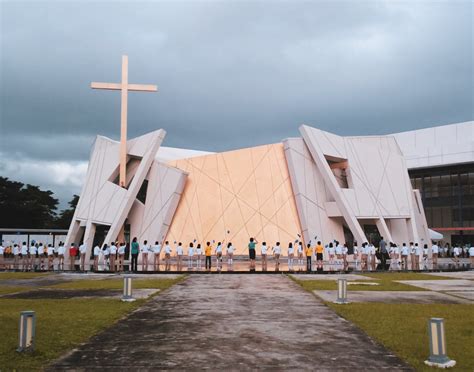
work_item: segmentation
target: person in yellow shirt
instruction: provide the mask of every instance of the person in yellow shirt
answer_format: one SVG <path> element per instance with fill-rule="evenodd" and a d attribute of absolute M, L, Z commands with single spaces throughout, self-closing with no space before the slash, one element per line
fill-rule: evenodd
<path fill-rule="evenodd" d="M 209 241 L 206 243 L 205 252 L 205 266 L 206 270 L 211 270 L 211 265 L 212 247 Z"/>
<path fill-rule="evenodd" d="M 311 245 L 312 244 L 308 243 L 306 249 L 307 267 L 307 271 L 312 271 L 312 266 L 311 262 L 313 253 L 313 248 L 312 250 Z"/>
<path fill-rule="evenodd" d="M 316 257 L 318 268 L 322 268 L 323 266 L 323 256 L 324 248 L 319 240 L 315 248 L 316 253 Z"/>

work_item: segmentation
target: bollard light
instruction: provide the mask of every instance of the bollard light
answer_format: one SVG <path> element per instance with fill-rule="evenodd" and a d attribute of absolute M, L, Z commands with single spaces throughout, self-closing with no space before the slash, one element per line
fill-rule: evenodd
<path fill-rule="evenodd" d="M 20 313 L 19 334 L 19 345 L 17 349 L 18 352 L 30 351 L 34 351 L 35 341 L 35 336 L 36 316 L 34 311 L 23 311 Z"/>
<path fill-rule="evenodd" d="M 124 278 L 123 295 L 121 300 L 125 302 L 131 302 L 135 301 L 135 300 L 132 295 L 132 278 L 128 276 Z"/>
<path fill-rule="evenodd" d="M 338 279 L 338 286 L 337 295 L 337 299 L 335 302 L 335 303 L 340 304 L 345 304 L 349 303 L 347 299 L 347 280 L 345 279 Z"/>
<path fill-rule="evenodd" d="M 430 347 L 430 354 L 429 358 L 425 362 L 426 365 L 431 366 L 442 368 L 449 368 L 455 366 L 456 361 L 449 359 L 446 352 L 446 346 L 444 324 L 444 318 L 432 318 L 428 320 L 428 328 Z"/>

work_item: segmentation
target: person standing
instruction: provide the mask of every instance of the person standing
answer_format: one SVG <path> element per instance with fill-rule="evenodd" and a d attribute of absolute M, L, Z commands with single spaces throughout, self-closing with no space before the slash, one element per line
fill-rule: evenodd
<path fill-rule="evenodd" d="M 192 242 L 190 242 L 188 248 L 188 269 L 192 270 L 194 265 L 193 263 L 194 257 L 194 250 L 195 250 L 194 246 Z"/>
<path fill-rule="evenodd" d="M 153 245 L 154 263 L 154 271 L 159 271 L 160 269 L 160 261 L 161 249 L 162 249 L 161 245 L 159 241 L 156 241 L 154 247 Z"/>
<path fill-rule="evenodd" d="M 261 247 L 261 251 L 262 267 L 262 271 L 267 271 L 267 249 L 266 242 L 262 242 Z"/>
<path fill-rule="evenodd" d="M 216 260 L 217 268 L 219 271 L 222 269 L 222 243 L 220 242 L 218 242 L 215 252 L 216 256 Z"/>
<path fill-rule="evenodd" d="M 250 271 L 255 271 L 255 266 L 256 248 L 256 244 L 258 244 L 257 240 L 252 237 L 251 237 L 248 245 L 250 264 Z"/>
<path fill-rule="evenodd" d="M 48 271 L 54 271 L 54 249 L 52 245 L 50 244 L 49 243 L 47 249 L 48 267 Z"/>
<path fill-rule="evenodd" d="M 202 266 L 202 248 L 200 243 L 198 243 L 196 248 L 197 262 L 197 270 L 201 270 Z"/>
<path fill-rule="evenodd" d="M 206 270 L 211 270 L 211 261 L 212 251 L 212 247 L 210 242 L 208 242 L 206 243 L 205 252 L 205 266 Z"/>
<path fill-rule="evenodd" d="M 303 267 L 304 261 L 303 262 L 304 251 L 303 244 L 300 240 L 298 243 L 297 249 L 298 261 L 298 270 L 301 271 Z"/>
<path fill-rule="evenodd" d="M 109 257 L 110 269 L 111 272 L 115 272 L 116 270 L 116 263 L 117 247 L 115 242 L 112 242 L 109 249 L 110 253 Z"/>
<path fill-rule="evenodd" d="M 386 268 L 386 263 L 388 255 L 387 246 L 387 244 L 382 235 L 380 242 L 379 243 L 379 244 L 381 260 L 382 269 L 385 270 Z"/>
<path fill-rule="evenodd" d="M 69 249 L 70 268 L 71 271 L 75 271 L 75 261 L 78 250 L 74 243 L 72 243 L 70 248 Z"/>
<path fill-rule="evenodd" d="M 119 245 L 118 252 L 118 270 L 119 272 L 123 272 L 124 270 L 124 264 L 126 247 L 126 243 L 124 242 L 123 242 Z"/>
<path fill-rule="evenodd" d="M 93 262 L 94 271 L 96 272 L 98 271 L 98 267 L 100 252 L 101 251 L 99 245 L 96 245 L 94 248 L 93 252 L 94 258 L 94 264 Z"/>
<path fill-rule="evenodd" d="M 149 248 L 147 240 L 146 239 L 140 249 L 142 254 L 142 271 L 147 271 L 148 269 L 148 260 Z"/>
<path fill-rule="evenodd" d="M 13 251 L 15 256 L 15 251 L 16 253 L 16 257 L 20 257 L 18 261 L 17 259 L 17 264 L 14 265 L 19 267 L 19 261 L 21 259 L 22 271 L 27 271 L 28 269 L 29 262 L 28 261 L 28 257 L 29 251 L 28 247 L 25 242 L 24 242 L 20 249 L 19 249 L 17 244 L 14 244 L 14 249 Z"/>
<path fill-rule="evenodd" d="M 439 251 L 439 247 L 435 241 L 434 244 L 432 246 L 432 257 L 433 269 L 437 267 L 438 261 Z"/>
<path fill-rule="evenodd" d="M 409 251 L 410 255 L 411 267 L 412 270 L 415 270 L 415 247 L 413 242 L 410 242 L 410 247 Z"/>
<path fill-rule="evenodd" d="M 456 265 L 460 264 L 459 263 L 460 249 L 461 249 L 457 243 L 453 249 L 453 258 Z"/>
<path fill-rule="evenodd" d="M 406 243 L 404 243 L 403 242 L 401 251 L 402 263 L 402 269 L 403 267 L 406 271 L 408 268 L 408 259 L 409 249 L 406 245 Z"/>
<path fill-rule="evenodd" d="M 228 267 L 232 268 L 233 262 L 233 258 L 234 248 L 231 242 L 230 241 L 227 245 L 227 251 L 228 263 Z"/>
<path fill-rule="evenodd" d="M 64 243 L 60 242 L 58 248 L 58 271 L 60 270 L 64 270 L 64 262 L 65 248 Z"/>
<path fill-rule="evenodd" d="M 81 271 L 85 271 L 85 260 L 86 256 L 87 248 L 86 244 L 83 241 L 82 243 L 79 247 L 80 259 L 80 269 Z"/>
<path fill-rule="evenodd" d="M 419 264 L 420 260 L 421 250 L 418 244 L 419 243 L 415 243 L 415 270 L 420 270 L 420 266 Z"/>
<path fill-rule="evenodd" d="M 184 253 L 183 247 L 181 242 L 179 242 L 177 248 L 176 247 L 177 261 L 177 270 L 180 271 L 181 271 L 182 267 L 182 260 Z"/>
<path fill-rule="evenodd" d="M 346 270 L 348 266 L 347 256 L 348 254 L 348 247 L 347 243 L 345 243 L 342 249 L 343 260 L 344 270 Z"/>
<path fill-rule="evenodd" d="M 273 248 L 273 252 L 275 260 L 275 271 L 279 271 L 280 264 L 280 260 L 281 252 L 280 242 L 276 242 L 276 244 Z"/>
<path fill-rule="evenodd" d="M 45 250 L 43 243 L 40 243 L 38 248 L 38 252 L 39 264 L 39 268 L 41 271 L 44 270 L 44 266 Z"/>
<path fill-rule="evenodd" d="M 104 271 L 110 271 L 110 260 L 109 262 L 110 254 L 110 249 L 108 245 L 106 244 L 103 245 L 103 251 L 102 249 L 103 255 L 104 267 Z"/>
<path fill-rule="evenodd" d="M 306 249 L 306 270 L 309 272 L 313 271 L 312 270 L 312 260 L 313 250 L 310 243 L 308 243 Z"/>
<path fill-rule="evenodd" d="M 335 250 L 334 246 L 332 242 L 330 242 L 328 246 L 329 266 L 330 264 L 331 268 L 332 269 L 333 269 L 332 267 L 334 264 Z"/>
<path fill-rule="evenodd" d="M 470 246 L 472 247 L 469 247 L 469 252 L 468 250 L 470 261 L 470 268 L 471 270 L 474 269 L 474 246 Z"/>
<path fill-rule="evenodd" d="M 134 237 L 131 244 L 131 251 L 130 249 L 131 255 L 131 271 L 136 272 L 138 271 L 138 262 L 139 248 L 139 244 L 136 237 Z"/>
<path fill-rule="evenodd" d="M 289 271 L 293 271 L 294 254 L 294 250 L 293 243 L 291 242 L 289 242 L 288 247 L 288 267 Z"/>
<path fill-rule="evenodd" d="M 316 253 L 316 258 L 318 270 L 323 268 L 323 256 L 324 248 L 322 245 L 321 241 L 318 241 L 315 249 Z"/>

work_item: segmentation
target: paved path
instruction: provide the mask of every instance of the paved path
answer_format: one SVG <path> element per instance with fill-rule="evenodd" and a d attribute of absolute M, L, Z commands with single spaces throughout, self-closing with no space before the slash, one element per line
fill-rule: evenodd
<path fill-rule="evenodd" d="M 284 276 L 274 275 L 192 275 L 185 281 L 156 297 L 113 327 L 92 338 L 90 342 L 73 351 L 56 362 L 50 370 L 137 370 L 144 371 L 166 369 L 250 370 L 254 369 L 291 370 L 352 370 L 381 369 L 394 370 L 409 369 L 404 363 L 370 339 L 353 325 L 339 317 L 315 297 Z"/>

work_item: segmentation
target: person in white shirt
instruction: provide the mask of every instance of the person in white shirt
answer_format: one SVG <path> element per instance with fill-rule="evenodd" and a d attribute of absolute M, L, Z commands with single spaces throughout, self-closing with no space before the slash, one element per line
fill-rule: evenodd
<path fill-rule="evenodd" d="M 40 243 L 38 248 L 38 252 L 37 252 L 39 260 L 39 266 L 40 270 L 44 270 L 44 266 L 45 250 L 44 245 L 41 243 Z"/>
<path fill-rule="evenodd" d="M 431 250 L 432 248 L 432 256 L 433 268 L 437 267 L 439 254 L 439 247 L 436 242 L 432 245 Z"/>
<path fill-rule="evenodd" d="M 453 250 L 453 258 L 455 263 L 458 264 L 459 264 L 459 259 L 461 248 L 457 245 L 456 245 Z"/>
<path fill-rule="evenodd" d="M 200 270 L 202 266 L 202 253 L 203 253 L 202 249 L 201 244 L 198 243 L 196 248 L 197 264 L 197 269 Z"/>
<path fill-rule="evenodd" d="M 346 242 L 342 248 L 342 255 L 343 259 L 344 269 L 346 269 L 348 265 L 347 257 L 348 251 L 348 247 Z"/>
<path fill-rule="evenodd" d="M 474 247 L 472 246 L 470 246 L 468 251 L 470 259 L 470 266 L 471 270 L 474 269 Z"/>
<path fill-rule="evenodd" d="M 262 242 L 261 247 L 262 268 L 262 271 L 266 271 L 267 269 L 267 247 L 266 242 Z"/>
<path fill-rule="evenodd" d="M 370 260 L 371 266 L 371 270 L 374 271 L 376 270 L 376 250 L 375 246 L 371 243 L 370 242 L 369 248 Z"/>
<path fill-rule="evenodd" d="M 340 265 L 342 262 L 342 246 L 339 242 L 335 242 L 336 248 L 335 246 L 336 261 L 336 265 Z"/>
<path fill-rule="evenodd" d="M 215 250 L 216 258 L 216 263 L 217 269 L 219 272 L 222 268 L 222 254 L 223 256 L 222 248 L 222 244 L 223 243 L 219 242 L 218 243 Z"/>
<path fill-rule="evenodd" d="M 181 271 L 182 265 L 182 260 L 184 253 L 183 247 L 181 242 L 179 242 L 176 248 L 177 260 L 177 270 L 180 271 Z"/>
<path fill-rule="evenodd" d="M 330 242 L 328 246 L 329 266 L 330 264 L 330 266 L 334 265 L 335 249 L 333 243 L 334 242 Z"/>
<path fill-rule="evenodd" d="M 121 242 L 117 250 L 118 256 L 118 270 L 119 272 L 123 272 L 124 270 L 124 263 L 126 247 L 126 243 L 125 242 Z"/>
<path fill-rule="evenodd" d="M 64 243 L 60 242 L 58 248 L 58 271 L 60 270 L 64 270 L 64 260 L 65 250 Z"/>
<path fill-rule="evenodd" d="M 194 243 L 190 242 L 188 248 L 188 269 L 193 269 L 194 254 L 195 249 L 193 244 Z"/>
<path fill-rule="evenodd" d="M 27 271 L 28 267 L 28 255 L 29 251 L 28 247 L 25 242 L 24 242 L 21 247 L 20 249 L 16 243 L 14 246 L 14 256 L 17 251 L 16 256 L 20 258 L 17 261 L 17 269 L 21 263 L 22 271 Z"/>
<path fill-rule="evenodd" d="M 275 271 L 279 271 L 280 263 L 280 259 L 281 251 L 280 242 L 276 242 L 276 244 L 273 248 L 273 252 L 275 260 Z"/>
<path fill-rule="evenodd" d="M 110 270 L 111 272 L 115 272 L 116 270 L 116 260 L 117 250 L 117 246 L 115 242 L 112 242 L 109 249 L 109 254 L 110 252 L 109 258 Z"/>
<path fill-rule="evenodd" d="M 153 245 L 154 263 L 154 271 L 159 271 L 160 269 L 160 262 L 161 248 L 162 248 L 160 243 L 157 241 L 156 240 L 154 247 Z"/>
<path fill-rule="evenodd" d="M 228 266 L 232 267 L 233 263 L 233 260 L 234 248 L 231 242 L 230 241 L 227 245 L 227 252 L 226 252 L 228 259 Z"/>
<path fill-rule="evenodd" d="M 166 241 L 165 244 L 164 248 L 165 254 L 165 270 L 168 271 L 170 270 L 171 249 L 171 248 L 168 241 Z"/>
<path fill-rule="evenodd" d="M 401 252 L 402 262 L 402 266 L 406 271 L 408 268 L 408 261 L 409 249 L 406 245 L 406 243 L 404 243 L 403 242 Z"/>
<path fill-rule="evenodd" d="M 353 251 L 353 258 L 355 267 L 357 270 L 359 255 L 359 249 L 357 243 L 358 242 L 354 242 Z"/>
<path fill-rule="evenodd" d="M 148 243 L 146 239 L 141 247 L 142 259 L 142 271 L 147 271 L 148 269 L 148 256 L 150 248 L 148 245 Z"/>
<path fill-rule="evenodd" d="M 47 250 L 48 264 L 48 270 L 54 270 L 54 249 L 52 245 L 53 244 L 48 244 Z"/>
<path fill-rule="evenodd" d="M 110 249 L 109 247 L 105 242 L 102 249 L 103 259 L 103 265 L 104 271 L 109 271 L 110 269 L 110 262 L 109 257 L 110 259 Z"/>
<path fill-rule="evenodd" d="M 101 251 L 99 244 L 94 247 L 93 253 L 94 257 L 94 264 L 93 262 L 94 271 L 98 272 L 99 259 Z"/>
<path fill-rule="evenodd" d="M 4 246 L 0 243 L 0 269 L 4 269 L 5 267 L 4 262 L 5 262 L 4 258 L 4 254 L 5 250 Z"/>
<path fill-rule="evenodd" d="M 297 249 L 298 261 L 298 266 L 299 266 L 298 270 L 301 271 L 303 267 L 304 263 L 304 251 L 303 244 L 300 240 L 298 243 Z"/>
<path fill-rule="evenodd" d="M 85 260 L 86 256 L 87 248 L 86 244 L 83 241 L 82 243 L 79 247 L 80 259 L 80 270 L 85 271 Z"/>
<path fill-rule="evenodd" d="M 38 248 L 38 245 L 36 244 L 32 244 L 29 249 L 28 254 L 27 270 L 31 270 L 34 271 L 36 266 L 36 260 Z"/>
<path fill-rule="evenodd" d="M 289 271 L 293 271 L 294 252 L 293 242 L 289 242 L 288 249 L 288 267 Z"/>
<path fill-rule="evenodd" d="M 420 261 L 420 257 L 422 254 L 421 246 L 420 248 L 418 244 L 419 243 L 415 243 L 414 248 L 414 253 L 415 263 L 414 270 L 420 270 L 420 264 L 419 266 Z"/>

